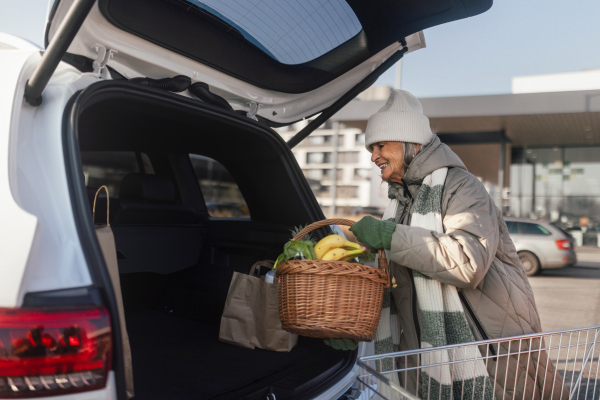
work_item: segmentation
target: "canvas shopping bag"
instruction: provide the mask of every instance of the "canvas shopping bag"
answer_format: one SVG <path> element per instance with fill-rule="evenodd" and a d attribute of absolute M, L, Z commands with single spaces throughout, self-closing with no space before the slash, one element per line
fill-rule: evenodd
<path fill-rule="evenodd" d="M 252 267 L 249 275 L 241 273 L 234 272 L 227 297 L 221 321 L 219 336 L 220 341 L 242 347 L 253 349 L 257 347 L 264 349 L 282 352 L 288 352 L 297 344 L 298 336 L 282 330 L 278 307 L 278 283 L 276 279 L 273 283 L 267 283 L 253 275 L 262 267 L 272 268 L 273 262 L 257 262 Z"/>
<path fill-rule="evenodd" d="M 107 225 L 95 225 L 95 230 L 111 279 L 115 294 L 119 315 L 123 348 L 124 365 L 125 369 L 126 389 L 128 398 L 134 397 L 134 391 L 131 350 L 124 317 L 124 310 L 120 283 L 116 250 L 114 236 L 109 221 L 109 193 L 106 186 L 102 186 L 98 190 L 95 195 L 93 207 L 93 221 L 95 217 L 96 200 L 100 192 L 103 188 L 106 192 L 107 204 Z"/>

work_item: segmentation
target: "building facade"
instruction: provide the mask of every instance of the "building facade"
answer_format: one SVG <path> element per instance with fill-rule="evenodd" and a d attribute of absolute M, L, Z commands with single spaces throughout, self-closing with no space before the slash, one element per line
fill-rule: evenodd
<path fill-rule="evenodd" d="M 370 161 L 370 153 L 365 150 L 364 143 L 364 132 L 356 128 L 349 128 L 342 124 L 329 122 L 322 129 L 318 129 L 292 150 L 304 174 L 308 180 L 320 205 L 327 216 L 347 216 L 368 213 L 379 214 L 379 209 L 371 207 L 372 183 L 376 181 L 372 175 L 378 171 Z M 289 139 L 307 123 L 299 123 L 287 128 L 281 129 L 280 133 L 285 140 Z"/>

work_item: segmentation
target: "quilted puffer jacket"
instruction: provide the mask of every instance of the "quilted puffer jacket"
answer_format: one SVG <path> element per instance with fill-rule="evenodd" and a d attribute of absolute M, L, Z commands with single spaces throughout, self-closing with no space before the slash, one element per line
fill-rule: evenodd
<path fill-rule="evenodd" d="M 443 283 L 456 286 L 472 331 L 477 340 L 499 338 L 541 332 L 542 330 L 533 292 L 502 217 L 482 183 L 466 169 L 459 157 L 436 137 L 423 147 L 408 167 L 401 185 L 391 185 L 389 195 L 400 200 L 396 219 L 397 227 L 392 238 L 390 254 L 390 272 L 398 285 L 390 290 L 397 308 L 402 331 L 401 351 L 420 348 L 417 302 L 411 271 L 416 270 Z M 492 378 L 496 375 L 496 361 L 499 365 L 496 380 L 496 395 L 503 393 L 506 380 L 506 398 L 529 399 L 541 398 L 541 388 L 547 375 L 549 385 L 555 376 L 552 363 L 546 363 L 546 356 L 543 352 L 538 365 L 536 355 L 519 359 L 512 357 L 507 369 L 507 357 L 490 358 L 488 365 L 489 373 Z M 449 167 L 442 198 L 443 234 L 410 225 L 413 203 L 424 177 L 442 167 Z M 493 347 L 481 351 L 490 355 L 506 354 L 507 349 Z M 405 383 L 409 389 L 414 388 L 416 376 L 412 375 Z M 551 398 L 547 390 L 543 398 Z M 561 398 L 556 390 L 554 398 Z M 408 360 L 413 365 L 418 360 Z"/>

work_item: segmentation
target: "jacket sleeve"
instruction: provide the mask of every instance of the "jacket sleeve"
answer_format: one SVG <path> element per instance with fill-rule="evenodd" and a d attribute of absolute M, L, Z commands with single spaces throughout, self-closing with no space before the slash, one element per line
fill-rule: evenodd
<path fill-rule="evenodd" d="M 499 239 L 498 212 L 485 188 L 478 179 L 466 171 L 451 169 L 446 180 L 442 202 L 443 222 L 445 233 L 439 233 L 422 228 L 398 224 L 392 238 L 390 253 L 391 261 L 420 272 L 443 283 L 462 288 L 474 288 L 480 283 L 487 272 L 495 256 Z"/>

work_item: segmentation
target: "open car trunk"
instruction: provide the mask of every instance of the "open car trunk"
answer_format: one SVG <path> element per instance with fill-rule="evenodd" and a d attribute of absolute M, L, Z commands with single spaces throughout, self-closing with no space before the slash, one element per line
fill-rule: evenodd
<path fill-rule="evenodd" d="M 320 340 L 301 337 L 290 353 L 236 347 L 218 341 L 220 320 L 233 271 L 247 273 L 255 261 L 275 259 L 290 236 L 289 229 L 324 217 L 290 150 L 279 136 L 269 128 L 244 116 L 163 91 L 125 82 L 107 81 L 92 85 L 76 95 L 66 111 L 65 141 L 68 172 L 80 178 L 71 180 L 71 193 L 74 203 L 86 201 L 86 209 L 74 215 L 91 228 L 90 207 L 97 186 L 105 183 L 87 178 L 87 187 L 83 186 L 80 172 L 92 153 L 96 159 L 111 152 L 133 152 L 148 158 L 152 171 L 140 160 L 141 169 L 130 186 L 122 179 L 119 196 L 110 198 L 110 220 L 115 237 L 126 321 L 131 344 L 136 399 L 264 399 L 272 392 L 278 400 L 312 398 L 325 390 L 349 372 L 356 360 L 356 352 L 334 351 Z M 230 173 L 246 201 L 251 218 L 212 218 L 190 161 L 190 154 L 208 157 L 218 162 Z M 134 193 L 139 180 L 155 182 L 158 195 L 145 187 L 137 200 Z M 99 199 L 96 212 L 96 224 L 106 219 L 106 199 Z M 163 197 L 171 188 L 172 196 Z"/>

